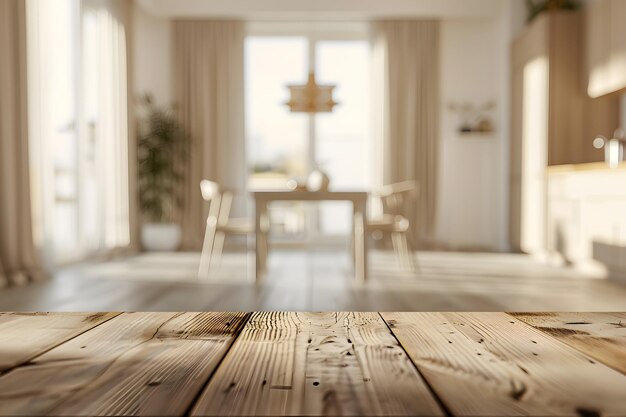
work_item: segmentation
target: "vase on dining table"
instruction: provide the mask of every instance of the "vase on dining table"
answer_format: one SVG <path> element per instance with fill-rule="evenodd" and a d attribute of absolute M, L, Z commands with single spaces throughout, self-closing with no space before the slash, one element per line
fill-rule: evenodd
<path fill-rule="evenodd" d="M 315 192 L 318 191 L 327 191 L 330 183 L 330 178 L 321 168 L 317 167 L 308 175 L 307 181 L 307 190 Z"/>

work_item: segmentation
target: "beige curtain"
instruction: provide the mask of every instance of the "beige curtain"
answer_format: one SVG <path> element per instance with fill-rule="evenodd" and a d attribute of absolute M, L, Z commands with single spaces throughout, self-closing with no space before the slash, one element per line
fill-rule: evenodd
<path fill-rule="evenodd" d="M 133 198 L 137 194 L 130 189 L 135 185 L 136 167 L 136 156 L 130 157 L 130 149 L 136 148 L 132 133 L 129 129 L 129 91 L 128 50 L 129 41 L 127 37 L 130 32 L 130 6 L 128 0 L 107 0 L 100 6 L 95 8 L 95 16 L 97 20 L 98 40 L 98 65 L 100 69 L 97 80 L 98 92 L 98 123 L 95 130 L 95 134 L 100 165 L 99 191 L 101 199 L 104 220 L 103 227 L 103 244 L 105 249 L 116 252 L 128 249 L 131 244 L 136 242 L 136 236 L 131 236 L 136 229 L 133 223 L 134 218 L 131 208 L 135 208 Z"/>
<path fill-rule="evenodd" d="M 176 100 L 179 107 L 181 120 L 191 137 L 191 151 L 185 168 L 184 201 L 180 219 L 183 231 L 183 249 L 200 249 L 205 223 L 205 206 L 200 194 L 199 183 L 204 178 L 218 182 L 221 186 L 238 191 L 244 191 L 246 177 L 244 143 L 243 67 L 244 26 L 241 21 L 176 21 L 174 25 L 175 65 L 175 84 Z M 240 201 L 233 208 L 236 215 L 244 210 Z"/>
<path fill-rule="evenodd" d="M 379 108 L 373 113 L 382 115 L 377 128 L 379 164 L 379 176 L 385 184 L 406 180 L 417 180 L 420 186 L 420 194 L 410 218 L 415 240 L 424 244 L 433 237 L 435 223 L 437 182 L 439 101 L 439 22 L 427 20 L 398 20 L 394 21 L 381 21 L 373 23 L 374 45 L 374 77 L 379 83 L 375 88 Z"/>
<path fill-rule="evenodd" d="M 0 0 L 0 286 L 11 284 L 22 284 L 42 277 L 32 234 L 27 123 L 26 78 L 25 2 L 21 0 Z"/>

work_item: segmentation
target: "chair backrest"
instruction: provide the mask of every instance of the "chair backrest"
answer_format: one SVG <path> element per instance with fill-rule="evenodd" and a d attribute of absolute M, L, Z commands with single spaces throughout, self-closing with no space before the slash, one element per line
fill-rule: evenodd
<path fill-rule="evenodd" d="M 223 190 L 221 194 L 221 202 L 219 214 L 218 219 L 218 225 L 224 225 L 228 223 L 230 216 L 231 206 L 232 208 L 233 193 L 227 190 Z"/>
<path fill-rule="evenodd" d="M 210 201 L 219 196 L 219 185 L 215 182 L 209 180 L 203 179 L 200 183 L 200 187 L 203 199 L 206 201 Z"/>
<path fill-rule="evenodd" d="M 384 214 L 401 215 L 406 217 L 410 208 L 411 203 L 417 198 L 419 189 L 417 181 L 412 180 L 408 180 L 387 185 L 380 190 L 379 196 L 382 202 Z"/>
<path fill-rule="evenodd" d="M 209 211 L 209 218 L 214 218 L 218 225 L 223 225 L 227 223 L 229 219 L 233 196 L 233 193 L 227 190 L 222 190 L 216 182 L 204 179 L 200 182 L 200 187 L 203 199 L 210 202 Z"/>

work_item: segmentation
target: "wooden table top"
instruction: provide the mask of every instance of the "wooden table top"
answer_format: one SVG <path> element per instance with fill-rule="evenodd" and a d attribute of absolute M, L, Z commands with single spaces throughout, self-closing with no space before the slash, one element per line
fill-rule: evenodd
<path fill-rule="evenodd" d="M 251 191 L 255 199 L 274 201 L 341 201 L 366 200 L 368 196 L 368 192 L 364 190 L 340 190 L 309 191 L 307 190 L 255 190 Z"/>
<path fill-rule="evenodd" d="M 506 416 L 511 415 L 626 416 L 626 313 L 356 313 L 244 312 L 162 313 L 0 313 L 0 415 L 236 415 L 281 415 Z"/>

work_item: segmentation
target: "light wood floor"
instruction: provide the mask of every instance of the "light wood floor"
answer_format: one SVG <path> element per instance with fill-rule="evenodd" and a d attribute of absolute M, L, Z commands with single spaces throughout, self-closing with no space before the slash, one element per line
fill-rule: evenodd
<path fill-rule="evenodd" d="M 170 253 L 146 254 L 117 261 L 76 266 L 59 271 L 53 279 L 25 287 L 0 290 L 0 311 L 250 311 L 273 310 L 311 311 L 622 311 L 626 305 L 626 287 L 607 280 L 585 276 L 571 269 L 544 266 L 523 255 L 422 252 L 418 255 L 421 271 L 417 275 L 397 270 L 393 254 L 375 251 L 370 258 L 370 278 L 364 286 L 354 285 L 351 278 L 350 260 L 345 253 L 338 251 L 283 251 L 271 252 L 267 281 L 259 285 L 250 284 L 249 273 L 253 259 L 242 254 L 226 254 L 220 272 L 208 282 L 198 282 L 195 275 L 200 255 L 193 253 Z"/>

